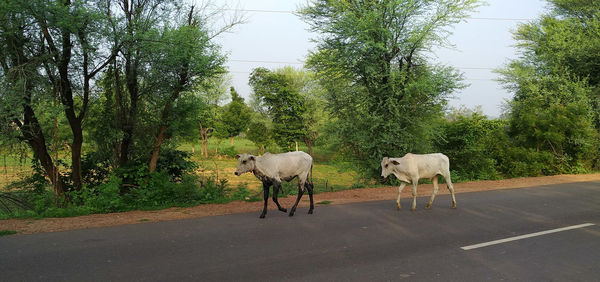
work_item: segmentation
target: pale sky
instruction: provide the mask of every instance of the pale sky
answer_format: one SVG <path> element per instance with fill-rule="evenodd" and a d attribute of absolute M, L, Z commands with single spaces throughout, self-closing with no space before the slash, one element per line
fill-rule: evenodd
<path fill-rule="evenodd" d="M 450 49 L 437 49 L 430 62 L 453 66 L 463 72 L 469 87 L 456 93 L 450 101 L 450 106 L 455 107 L 464 105 L 470 109 L 480 105 L 484 113 L 491 117 L 497 117 L 501 114 L 504 101 L 511 98 L 512 94 L 503 89 L 499 83 L 493 80 L 499 76 L 491 70 L 501 67 L 513 58 L 518 57 L 511 31 L 515 30 L 519 22 L 535 19 L 545 12 L 546 2 L 539 0 L 488 0 L 488 5 L 481 7 L 465 22 L 456 25 L 449 41 L 456 48 Z M 247 100 L 252 90 L 248 85 L 248 78 L 252 69 L 259 67 L 273 69 L 288 65 L 301 68 L 310 50 L 314 49 L 315 45 L 311 40 L 317 36 L 308 31 L 308 26 L 292 13 L 300 5 L 304 5 L 307 0 L 211 0 L 216 5 L 227 5 L 233 9 L 242 9 L 247 23 L 237 26 L 232 32 L 221 35 L 217 40 L 229 59 L 227 66 L 231 74 L 233 87 Z"/>

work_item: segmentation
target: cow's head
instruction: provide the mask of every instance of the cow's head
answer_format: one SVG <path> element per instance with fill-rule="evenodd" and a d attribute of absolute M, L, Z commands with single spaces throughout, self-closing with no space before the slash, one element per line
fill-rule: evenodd
<path fill-rule="evenodd" d="M 238 176 L 244 173 L 253 171 L 255 167 L 256 157 L 252 155 L 246 154 L 240 154 L 242 155 L 238 155 L 234 156 L 238 159 L 238 165 L 237 169 L 234 174 Z"/>
<path fill-rule="evenodd" d="M 385 178 L 387 177 L 394 172 L 394 166 L 399 165 L 399 162 L 395 161 L 397 160 L 392 160 L 387 157 L 384 157 L 381 163 L 382 171 L 382 172 L 381 176 Z"/>

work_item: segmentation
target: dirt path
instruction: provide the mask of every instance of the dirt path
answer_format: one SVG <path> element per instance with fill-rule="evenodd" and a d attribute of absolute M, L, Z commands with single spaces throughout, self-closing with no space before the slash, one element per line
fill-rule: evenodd
<path fill-rule="evenodd" d="M 67 218 L 47 218 L 38 220 L 30 219 L 18 219 L 0 220 L 0 230 L 13 230 L 21 234 L 27 234 L 45 232 L 52 232 L 76 229 L 82 229 L 98 227 L 172 220 L 248 212 L 256 212 L 258 218 L 263 202 L 246 202 L 236 201 L 225 204 L 210 204 L 187 208 L 172 208 L 155 211 L 139 211 L 105 214 L 99 214 Z M 458 183 L 454 185 L 456 193 L 461 193 L 490 190 L 518 188 L 575 182 L 600 181 L 600 173 L 581 175 L 560 175 L 552 176 L 508 179 L 496 181 L 479 181 Z M 366 201 L 387 200 L 393 205 L 396 197 L 397 187 L 382 187 L 380 188 L 366 188 L 334 192 L 326 192 L 315 195 L 315 203 L 329 201 L 332 205 Z M 432 184 L 419 184 L 418 196 L 429 196 L 432 191 Z M 280 203 L 285 207 L 291 207 L 296 197 L 291 196 L 286 198 L 280 198 Z M 403 198 L 410 197 L 411 190 L 409 186 L 403 190 Z M 448 194 L 445 184 L 441 184 L 439 194 Z M 303 198 L 299 206 L 304 207 L 308 206 L 308 199 Z M 269 210 L 275 210 L 275 205 L 269 199 Z M 445 204 L 438 200 L 433 206 Z M 460 208 L 460 196 L 457 196 L 458 207 Z M 314 214 L 318 214 L 318 204 Z"/>

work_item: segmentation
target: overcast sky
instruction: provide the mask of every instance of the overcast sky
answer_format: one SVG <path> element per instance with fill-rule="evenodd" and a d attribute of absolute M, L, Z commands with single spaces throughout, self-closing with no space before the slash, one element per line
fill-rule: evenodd
<path fill-rule="evenodd" d="M 487 6 L 480 7 L 468 20 L 455 26 L 453 34 L 448 40 L 456 47 L 452 49 L 437 49 L 431 61 L 456 67 L 463 72 L 469 87 L 456 93 L 449 103 L 454 107 L 464 105 L 470 108 L 480 105 L 484 113 L 491 117 L 497 117 L 501 114 L 504 101 L 512 97 L 499 83 L 493 80 L 498 76 L 491 70 L 501 67 L 511 59 L 517 57 L 511 32 L 515 30 L 518 23 L 534 19 L 545 12 L 546 2 L 538 0 L 489 0 Z M 248 77 L 252 69 L 259 67 L 273 69 L 288 65 L 301 68 L 310 50 L 314 49 L 315 44 L 311 40 L 317 36 L 307 30 L 308 26 L 293 13 L 299 5 L 303 5 L 308 1 L 301 0 L 211 0 L 215 5 L 227 5 L 233 9 L 242 9 L 247 23 L 238 26 L 230 33 L 223 34 L 217 40 L 229 58 L 227 65 L 231 74 L 233 87 L 247 100 L 252 90 L 248 85 Z"/>

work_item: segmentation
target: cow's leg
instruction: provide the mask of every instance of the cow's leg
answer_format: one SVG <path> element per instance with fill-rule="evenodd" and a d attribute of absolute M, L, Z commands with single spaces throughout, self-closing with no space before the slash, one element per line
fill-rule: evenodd
<path fill-rule="evenodd" d="M 450 175 L 449 173 L 443 177 L 445 178 L 447 184 L 447 188 L 448 188 L 451 194 L 452 200 L 452 208 L 455 209 L 456 209 L 456 203 L 455 194 L 452 182 L 451 181 Z"/>
<path fill-rule="evenodd" d="M 290 217 L 293 216 L 296 210 L 298 203 L 299 205 L 300 199 L 301 199 L 304 192 L 304 183 L 300 183 L 300 180 L 299 182 L 298 189 L 298 193 L 297 198 L 295 203 L 291 209 L 291 210 L 289 214 Z"/>
<path fill-rule="evenodd" d="M 437 193 L 439 188 L 438 185 L 438 175 L 437 175 L 432 178 L 433 186 L 433 191 L 429 202 L 426 207 L 426 209 L 430 209 Z"/>
<path fill-rule="evenodd" d="M 275 182 L 273 185 L 273 196 L 272 198 L 274 202 L 277 206 L 279 210 L 279 211 L 286 212 L 287 212 L 287 209 L 281 207 L 280 203 L 278 201 L 278 194 L 279 190 L 281 187 L 281 183 L 279 182 Z"/>
<path fill-rule="evenodd" d="M 398 210 L 401 209 L 400 198 L 401 198 L 401 194 L 403 190 L 406 185 L 406 183 L 405 182 L 401 182 L 401 183 L 398 189 L 398 194 L 396 202 L 397 204 L 397 208 Z"/>
<path fill-rule="evenodd" d="M 262 213 L 261 212 L 260 218 L 265 218 L 265 216 L 267 212 L 267 206 L 269 195 L 269 188 L 271 184 L 266 182 L 263 182 L 264 201 L 264 205 Z"/>
<path fill-rule="evenodd" d="M 413 199 L 412 204 L 411 211 L 415 211 L 416 209 L 416 202 L 417 190 L 418 180 L 414 181 L 413 179 L 413 186 L 412 193 Z"/>
<path fill-rule="evenodd" d="M 314 206 L 313 198 L 313 194 L 314 184 L 307 181 L 306 181 L 305 185 L 308 191 L 309 196 L 310 200 L 310 207 L 308 213 L 309 214 L 313 214 Z"/>

